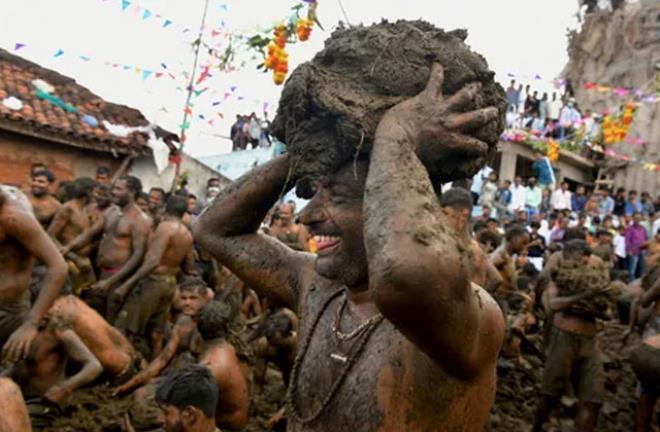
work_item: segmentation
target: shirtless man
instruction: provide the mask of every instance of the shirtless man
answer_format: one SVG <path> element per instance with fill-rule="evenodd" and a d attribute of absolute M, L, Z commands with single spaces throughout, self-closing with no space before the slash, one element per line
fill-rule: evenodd
<path fill-rule="evenodd" d="M 110 208 L 114 206 L 112 200 L 111 189 L 110 185 L 102 184 L 97 184 L 93 193 L 93 201 L 87 207 L 87 212 L 90 217 L 91 223 L 94 224 L 98 221 L 98 219 L 103 217 L 104 213 Z"/>
<path fill-rule="evenodd" d="M 275 237 L 290 248 L 297 251 L 303 251 L 307 250 L 307 231 L 301 224 L 295 224 L 293 220 L 294 216 L 293 211 L 293 206 L 287 203 L 285 204 L 279 204 L 276 211 L 278 219 L 278 223 L 274 224 L 270 227 L 269 234 L 274 237 Z"/>
<path fill-rule="evenodd" d="M 32 432 L 30 420 L 21 390 L 10 378 L 0 377 L 0 405 L 4 413 L 0 418 L 0 432 Z"/>
<path fill-rule="evenodd" d="M 496 362 L 505 329 L 500 310 L 487 292 L 469 281 L 469 263 L 439 204 L 426 170 L 415 153 L 424 137 L 471 157 L 486 145 L 461 133 L 468 124 L 477 127 L 498 117 L 495 108 L 455 115 L 457 107 L 478 95 L 479 85 L 469 85 L 451 97 L 442 97 L 443 68 L 434 64 L 427 87 L 420 94 L 397 105 L 384 115 L 377 129 L 369 166 L 364 160 L 351 161 L 326 179 L 315 183 L 314 196 L 299 217 L 318 242 L 317 256 L 294 251 L 268 237 L 257 234 L 260 222 L 283 190 L 289 189 L 291 156 L 285 154 L 259 167 L 223 191 L 197 224 L 196 239 L 225 265 L 260 294 L 297 312 L 301 319 L 301 342 L 291 376 L 287 401 L 288 430 L 293 431 L 420 431 L 481 430 L 488 416 L 496 389 Z"/>
<path fill-rule="evenodd" d="M 198 364 L 207 368 L 211 373 L 222 396 L 218 401 L 215 417 L 216 425 L 224 430 L 242 430 L 248 421 L 249 401 L 247 372 L 237 356 L 235 348 L 226 340 L 231 311 L 227 305 L 213 300 L 202 308 L 197 323 L 197 328 L 201 341 L 200 353 L 198 359 Z M 150 400 L 154 388 L 153 383 L 137 390 L 134 395 L 135 401 Z M 126 391 L 148 379 L 150 372 L 145 372 L 137 376 L 127 384 L 117 389 L 117 391 Z M 150 411 L 149 404 L 136 403 L 141 411 Z M 140 418 L 149 417 L 134 409 L 132 414 Z M 146 370 L 152 372 L 156 370 L 154 361 Z"/>
<path fill-rule="evenodd" d="M 290 318 L 285 313 L 277 312 L 267 317 L 262 331 L 263 336 L 255 341 L 254 346 L 255 355 L 257 358 L 257 364 L 255 368 L 255 382 L 258 387 L 256 392 L 261 393 L 265 380 L 268 363 L 272 362 L 282 373 L 283 382 L 288 386 L 291 370 L 293 366 L 298 344 L 296 331 Z"/>
<path fill-rule="evenodd" d="M 553 408 L 557 405 L 569 382 L 576 383 L 574 390 L 579 402 L 576 420 L 576 429 L 582 432 L 595 431 L 598 414 L 604 396 L 604 377 L 603 362 L 596 341 L 598 330 L 596 315 L 576 306 L 585 301 L 593 301 L 594 297 L 604 293 L 608 288 L 608 284 L 593 287 L 569 296 L 561 296 L 559 289 L 555 282 L 555 275 L 561 268 L 561 263 L 552 276 L 552 280 L 548 287 L 548 305 L 552 312 L 546 361 L 541 390 L 543 397 L 536 412 L 533 431 L 541 431 Z M 585 240 L 572 240 L 565 243 L 564 259 L 579 260 L 582 268 L 588 267 L 591 251 Z M 601 280 L 609 280 L 606 276 Z M 576 287 L 579 282 L 573 282 Z"/>
<path fill-rule="evenodd" d="M 180 220 L 187 208 L 186 197 L 172 196 L 167 202 L 163 217 L 151 238 L 144 261 L 137 271 L 112 293 L 109 302 L 109 321 L 124 332 L 136 343 L 136 338 L 150 341 L 151 353 L 154 358 L 161 352 L 165 321 L 175 294 L 177 278 L 182 264 L 192 249 L 193 241 L 192 235 Z M 115 311 L 119 312 L 115 319 Z"/>
<path fill-rule="evenodd" d="M 91 221 L 86 209 L 92 199 L 92 194 L 96 184 L 91 178 L 83 177 L 75 180 L 70 189 L 71 199 L 63 205 L 55 215 L 48 229 L 48 233 L 55 241 L 58 246 L 69 243 L 91 226 Z M 78 295 L 97 281 L 89 256 L 93 245 L 89 245 L 83 248 L 68 252 L 65 256 L 69 269 L 69 274 L 74 294 Z"/>
<path fill-rule="evenodd" d="M 210 372 L 207 368 L 196 365 L 192 365 L 174 372 L 166 377 L 159 383 L 155 393 L 155 399 L 164 414 L 164 432 L 220 432 L 215 423 L 217 402 L 226 397 L 219 390 Z"/>
<path fill-rule="evenodd" d="M 124 384 L 115 389 L 114 394 L 127 393 L 157 377 L 166 369 L 178 354 L 186 352 L 194 352 L 193 340 L 197 326 L 197 322 L 201 308 L 207 303 L 206 294 L 207 286 L 200 280 L 191 280 L 179 286 L 179 299 L 182 312 L 172 329 L 171 336 L 164 348 L 145 369 Z"/>
<path fill-rule="evenodd" d="M 447 216 L 447 218 L 459 237 L 464 243 L 469 245 L 472 264 L 471 275 L 471 281 L 476 284 L 484 288 L 490 293 L 496 292 L 502 282 L 502 278 L 493 264 L 488 260 L 487 256 L 476 240 L 471 237 L 470 232 L 470 217 L 472 212 L 473 198 L 471 194 L 468 190 L 461 188 L 452 188 L 442 194 L 440 199 L 440 203 Z"/>
<path fill-rule="evenodd" d="M 635 413 L 635 432 L 648 432 L 652 431 L 651 422 L 655 412 L 655 408 L 660 392 L 660 335 L 655 335 L 645 338 L 630 354 L 630 361 L 632 368 L 638 379 L 641 389 Z"/>
<path fill-rule="evenodd" d="M 91 382 L 102 373 L 103 367 L 73 330 L 65 327 L 60 327 L 47 318 L 42 321 L 42 325 L 38 334 L 31 345 L 29 356 L 21 362 L 17 363 L 11 375 L 23 390 L 30 413 L 33 427 L 48 427 L 58 414 L 58 406 L 75 390 Z M 66 377 L 66 368 L 69 358 L 82 366 L 75 374 Z"/>
<path fill-rule="evenodd" d="M 58 295 L 66 277 L 67 267 L 55 245 L 34 216 L 29 201 L 18 189 L 0 185 L 0 346 L 3 346 L 3 357 L 14 363 L 27 356 L 32 341 L 37 336 L 39 323 Z M 32 309 L 30 309 L 28 288 L 35 259 L 40 260 L 46 268 L 45 278 Z"/>
<path fill-rule="evenodd" d="M 496 293 L 496 297 L 501 301 L 505 301 L 509 294 L 517 289 L 517 269 L 512 255 L 521 254 L 526 248 L 530 238 L 529 234 L 523 226 L 519 225 L 513 225 L 506 229 L 505 237 L 505 241 L 491 256 L 491 262 L 499 272 L 502 278 L 501 289 Z"/>
<path fill-rule="evenodd" d="M 152 218 L 157 219 L 161 216 L 163 211 L 163 207 L 165 204 L 165 192 L 162 188 L 156 187 L 152 187 L 149 192 L 148 205 L 148 209 L 149 213 Z"/>
<path fill-rule="evenodd" d="M 114 384 L 121 384 L 134 375 L 138 367 L 138 356 L 134 348 L 126 338 L 116 329 L 110 325 L 93 309 L 77 297 L 69 295 L 58 298 L 48 312 L 49 322 L 61 329 L 71 329 L 100 363 L 105 373 Z"/>
<path fill-rule="evenodd" d="M 32 177 L 31 189 L 28 198 L 32 206 L 35 216 L 41 225 L 46 229 L 62 204 L 51 194 L 50 189 L 55 180 L 54 174 L 48 170 L 41 170 L 35 172 Z"/>
<path fill-rule="evenodd" d="M 99 219 L 92 227 L 77 237 L 63 248 L 63 253 L 85 247 L 103 233 L 96 261 L 100 271 L 100 281 L 94 284 L 91 289 L 85 292 L 84 298 L 87 303 L 108 319 L 109 313 L 107 299 L 112 288 L 134 272 L 140 264 L 144 256 L 150 225 L 149 218 L 135 205 L 135 198 L 141 191 L 142 186 L 140 180 L 134 177 L 129 176 L 118 179 L 115 183 L 112 192 L 113 198 L 118 207 L 106 212 L 103 219 Z"/>

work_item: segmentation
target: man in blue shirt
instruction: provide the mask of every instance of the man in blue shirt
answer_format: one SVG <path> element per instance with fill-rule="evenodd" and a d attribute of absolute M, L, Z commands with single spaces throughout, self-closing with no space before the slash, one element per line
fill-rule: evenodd
<path fill-rule="evenodd" d="M 625 212 L 625 216 L 631 216 L 638 211 L 641 215 L 643 209 L 641 204 L 638 199 L 638 195 L 636 190 L 630 190 L 628 194 L 628 199 L 626 203 Z"/>
<path fill-rule="evenodd" d="M 600 192 L 601 198 L 599 204 L 599 211 L 601 219 L 605 219 L 605 216 L 612 215 L 615 205 L 613 198 L 609 196 L 609 189 L 601 189 Z"/>
<path fill-rule="evenodd" d="M 585 187 L 581 185 L 576 187 L 576 192 L 572 195 L 571 200 L 571 207 L 573 211 L 579 214 L 583 211 L 587 201 L 587 198 L 585 194 Z"/>
<path fill-rule="evenodd" d="M 550 189 L 554 189 L 555 178 L 553 169 L 551 164 L 548 158 L 539 152 L 535 152 L 535 160 L 532 165 L 532 167 L 536 175 L 538 182 L 542 189 L 548 188 Z"/>

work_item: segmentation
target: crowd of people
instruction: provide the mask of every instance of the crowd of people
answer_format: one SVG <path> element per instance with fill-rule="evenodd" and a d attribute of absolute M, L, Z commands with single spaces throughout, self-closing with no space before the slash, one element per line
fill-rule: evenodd
<path fill-rule="evenodd" d="M 279 371 L 287 392 L 263 427 L 278 430 L 439 430 L 482 430 L 494 401 L 498 369 L 531 367 L 526 355 L 530 350 L 543 351 L 545 364 L 533 430 L 541 431 L 570 384 L 579 402 L 575 426 L 581 431 L 594 431 L 604 397 L 603 362 L 597 340 L 603 321 L 617 319 L 629 326 L 625 338 L 638 331 L 641 339 L 629 359 L 640 383 L 636 419 L 638 430 L 649 430 L 659 390 L 660 322 L 660 208 L 647 193 L 624 189 L 591 191 L 556 180 L 548 159 L 539 153 L 533 166 L 537 176 L 500 182 L 490 168 L 484 168 L 470 181 L 457 181 L 438 192 L 415 154 L 416 132 L 425 125 L 419 111 L 436 109 L 437 104 L 459 104 L 478 89 L 472 85 L 447 102 L 437 100 L 443 76 L 434 69 L 423 97 L 383 118 L 370 158 L 349 161 L 332 174 L 312 181 L 292 177 L 293 156 L 285 153 L 262 165 L 221 191 L 218 178 L 208 179 L 206 196 L 198 198 L 184 189 L 169 192 L 156 187 L 144 191 L 140 178 L 100 167 L 95 178 L 82 177 L 60 184 L 46 165 L 34 164 L 28 185 L 0 186 L 0 342 L 3 359 L 0 370 L 0 400 L 7 415 L 0 416 L 0 432 L 21 432 L 48 427 L 67 415 L 64 406 L 86 387 L 105 385 L 116 397 L 133 396 L 121 426 L 126 431 L 154 430 L 204 432 L 245 429 L 257 394 L 264 392 L 271 370 Z M 496 109 L 458 115 L 453 121 L 471 127 L 495 119 Z M 280 198 L 295 185 L 310 200 L 302 210 Z"/>
<path fill-rule="evenodd" d="M 264 119 L 258 118 L 254 112 L 249 115 L 236 114 L 236 121 L 232 124 L 230 132 L 230 138 L 232 142 L 232 151 L 243 150 L 250 148 L 253 149 L 257 148 L 270 147 L 272 143 L 271 137 L 269 132 L 270 126 L 270 122 L 268 119 L 268 114 L 264 112 Z"/>
<path fill-rule="evenodd" d="M 584 142 L 598 139 L 601 133 L 602 117 L 597 113 L 592 113 L 590 109 L 581 110 L 572 96 L 570 89 L 561 95 L 553 91 L 550 96 L 546 91 L 541 94 L 538 90 L 532 90 L 531 85 L 516 84 L 516 80 L 512 80 L 506 90 L 507 110 L 505 121 L 508 129 L 524 129 L 539 137 L 549 137 L 562 141 L 566 139 L 574 139 L 578 129 Z"/>

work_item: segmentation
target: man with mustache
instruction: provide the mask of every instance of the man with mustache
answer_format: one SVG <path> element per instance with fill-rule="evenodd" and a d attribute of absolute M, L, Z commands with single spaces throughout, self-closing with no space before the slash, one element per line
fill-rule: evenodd
<path fill-rule="evenodd" d="M 249 173 L 222 192 L 195 228 L 197 241 L 253 289 L 275 303 L 296 311 L 301 318 L 300 344 L 291 374 L 287 401 L 288 431 L 373 431 L 482 430 L 495 395 L 496 361 L 504 333 L 503 316 L 492 297 L 469 280 L 468 244 L 457 237 L 439 203 L 427 171 L 416 153 L 424 142 L 434 142 L 468 157 L 484 154 L 487 144 L 464 134 L 499 118 L 496 107 L 467 112 L 460 110 L 480 93 L 481 85 L 471 84 L 447 98 L 442 94 L 443 68 L 435 63 L 425 90 L 393 107 L 380 119 L 369 160 L 351 161 L 332 174 L 313 183 L 314 195 L 299 217 L 317 241 L 317 256 L 293 251 L 271 238 L 256 233 L 262 220 L 282 192 L 290 187 L 292 156 L 283 155 Z"/>

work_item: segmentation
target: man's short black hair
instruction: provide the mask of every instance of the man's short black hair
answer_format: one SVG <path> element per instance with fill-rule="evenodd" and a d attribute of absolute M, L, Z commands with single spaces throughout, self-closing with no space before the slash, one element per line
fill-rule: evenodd
<path fill-rule="evenodd" d="M 192 277 L 185 280 L 179 286 L 179 291 L 182 292 L 186 291 L 191 292 L 195 292 L 201 296 L 204 296 L 206 293 L 208 288 L 206 283 L 201 279 L 196 277 Z"/>
<path fill-rule="evenodd" d="M 152 187 L 149 192 L 149 193 L 154 192 L 154 191 L 159 193 L 164 201 L 166 194 L 166 193 L 164 189 L 159 187 Z"/>
<path fill-rule="evenodd" d="M 127 189 L 132 192 L 135 198 L 141 193 L 143 189 L 142 186 L 140 179 L 134 176 L 124 176 L 120 179 L 125 181 L 127 186 Z"/>
<path fill-rule="evenodd" d="M 473 231 L 474 233 L 478 233 L 483 230 L 487 229 L 488 227 L 486 222 L 481 220 L 477 220 L 473 225 Z"/>
<path fill-rule="evenodd" d="M 281 313 L 276 313 L 269 316 L 266 321 L 264 325 L 263 335 L 268 338 L 272 337 L 279 332 L 282 336 L 286 336 L 290 334 L 293 329 L 291 321 L 287 316 Z"/>
<path fill-rule="evenodd" d="M 483 230 L 478 236 L 477 240 L 479 244 L 487 245 L 491 245 L 495 249 L 500 246 L 501 242 L 501 237 L 499 234 L 489 230 Z"/>
<path fill-rule="evenodd" d="M 226 337 L 228 331 L 228 327 L 231 316 L 231 308 L 225 303 L 217 301 L 212 301 L 201 309 L 197 325 L 197 328 L 200 335 L 205 341 Z"/>
<path fill-rule="evenodd" d="M 56 179 L 56 178 L 53 172 L 48 169 L 44 169 L 42 170 L 38 170 L 32 174 L 32 179 L 34 179 L 37 177 L 46 177 L 47 181 L 52 184 Z"/>
<path fill-rule="evenodd" d="M 67 192 L 69 199 L 78 199 L 83 198 L 89 195 L 93 190 L 96 186 L 96 182 L 92 179 L 88 177 L 79 177 L 72 182 Z"/>
<path fill-rule="evenodd" d="M 606 236 L 612 237 L 612 233 L 609 231 L 605 229 L 599 229 L 596 234 L 596 237 L 599 238 Z"/>
<path fill-rule="evenodd" d="M 565 243 L 564 248 L 562 252 L 565 258 L 576 258 L 584 256 L 588 256 L 592 254 L 592 249 L 585 240 L 579 239 L 574 239 Z"/>
<path fill-rule="evenodd" d="M 541 226 L 540 222 L 536 221 L 532 221 L 530 224 L 530 227 L 533 228 L 540 229 L 541 227 Z"/>
<path fill-rule="evenodd" d="M 571 240 L 586 240 L 586 234 L 584 229 L 580 227 L 571 227 L 566 229 L 562 240 L 565 243 Z"/>
<path fill-rule="evenodd" d="M 142 199 L 146 201 L 150 200 L 149 199 L 149 195 L 145 192 L 140 192 L 135 196 L 135 200 Z"/>
<path fill-rule="evenodd" d="M 440 205 L 443 207 L 450 207 L 456 210 L 467 210 L 470 215 L 473 207 L 473 197 L 469 191 L 460 187 L 454 187 L 442 193 L 440 200 Z"/>
<path fill-rule="evenodd" d="M 165 209 L 165 213 L 174 216 L 181 218 L 185 213 L 187 209 L 187 198 L 177 195 L 175 195 L 170 197 L 167 201 Z"/>
<path fill-rule="evenodd" d="M 110 175 L 110 170 L 108 167 L 104 166 L 99 166 L 96 171 L 96 175 Z"/>
<path fill-rule="evenodd" d="M 219 395 L 219 390 L 216 381 L 208 368 L 200 365 L 193 364 L 174 370 L 165 376 L 158 384 L 155 393 L 156 402 L 161 405 L 170 405 L 182 410 L 188 407 L 195 407 L 202 411 L 207 418 L 215 418 Z"/>
<path fill-rule="evenodd" d="M 517 237 L 528 233 L 528 232 L 525 227 L 519 224 L 510 224 L 505 233 L 505 238 L 507 242 L 512 240 Z"/>

